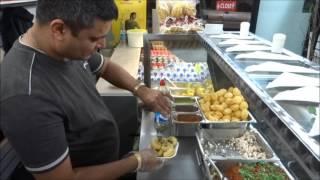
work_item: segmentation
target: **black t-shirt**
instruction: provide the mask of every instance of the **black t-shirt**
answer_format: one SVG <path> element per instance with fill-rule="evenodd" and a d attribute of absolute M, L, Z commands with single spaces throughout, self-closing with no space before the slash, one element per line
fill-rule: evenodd
<path fill-rule="evenodd" d="M 103 64 L 103 56 L 96 53 L 87 61 L 74 60 L 62 61 L 55 60 L 43 53 L 22 44 L 17 40 L 13 47 L 5 57 L 1 67 L 1 111 L 0 126 L 26 168 L 29 172 L 37 173 L 49 170 L 57 166 L 69 155 L 73 166 L 76 167 L 100 164 L 116 160 L 119 147 L 118 130 L 117 126 L 109 110 L 105 105 L 95 87 L 96 79 Z"/>

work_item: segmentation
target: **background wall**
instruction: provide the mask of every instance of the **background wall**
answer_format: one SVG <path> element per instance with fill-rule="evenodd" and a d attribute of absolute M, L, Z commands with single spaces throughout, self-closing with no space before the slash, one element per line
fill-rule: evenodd
<path fill-rule="evenodd" d="M 257 23 L 256 30 L 256 34 L 268 40 L 272 41 L 272 37 L 274 33 L 284 33 L 288 36 L 285 44 L 285 48 L 290 50 L 300 55 L 302 54 L 304 42 L 306 35 L 309 23 L 310 13 L 304 13 L 302 11 L 305 0 L 261 0 L 259 10 Z"/>
<path fill-rule="evenodd" d="M 113 42 L 111 44 L 115 45 L 119 42 L 120 36 L 121 25 L 126 21 L 124 20 L 129 19 L 131 11 L 132 12 L 136 12 L 136 20 L 139 25 L 141 29 L 146 29 L 146 12 L 147 0 L 115 0 L 115 2 L 118 8 L 119 14 L 118 19 L 112 23 L 112 29 L 113 39 L 109 40 Z"/>

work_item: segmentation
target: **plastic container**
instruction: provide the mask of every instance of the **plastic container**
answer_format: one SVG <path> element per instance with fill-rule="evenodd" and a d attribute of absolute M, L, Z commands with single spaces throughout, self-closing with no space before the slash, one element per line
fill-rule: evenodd
<path fill-rule="evenodd" d="M 154 121 L 155 128 L 157 131 L 158 135 L 162 134 L 163 135 L 169 135 L 170 133 L 170 123 L 169 119 L 170 117 L 163 116 L 160 112 L 155 112 L 155 116 Z M 161 80 L 160 82 L 159 91 L 160 91 L 164 94 L 169 94 L 169 92 L 167 88 L 164 80 Z"/>
<path fill-rule="evenodd" d="M 169 126 L 169 121 L 168 117 L 166 117 L 161 114 L 159 113 L 161 112 L 155 112 L 155 116 L 154 120 L 155 128 L 156 129 L 158 133 L 164 133 L 168 130 Z"/>
<path fill-rule="evenodd" d="M 171 159 L 175 157 L 177 154 L 179 146 L 179 142 L 177 138 L 173 136 L 168 136 L 170 137 L 157 137 L 153 139 L 150 145 L 150 148 L 154 150 L 158 155 L 158 158 L 164 161 L 165 160 Z M 161 153 L 164 153 L 166 152 L 164 151 L 168 151 L 168 147 L 172 146 L 173 154 L 171 152 L 171 156 L 164 156 L 166 155 Z M 176 142 L 174 143 L 171 141 L 169 140 L 173 137 L 175 140 L 176 138 Z M 162 154 L 160 156 L 159 153 L 160 153 Z M 165 139 L 165 141 L 162 140 Z"/>
<path fill-rule="evenodd" d="M 128 46 L 133 47 L 143 47 L 143 35 L 148 32 L 144 29 L 132 29 L 127 31 L 128 42 Z"/>
<path fill-rule="evenodd" d="M 163 160 L 164 161 L 166 161 L 175 157 L 177 154 L 179 146 L 179 142 L 178 142 L 175 147 L 175 150 L 173 155 L 169 157 L 157 157 Z"/>
<path fill-rule="evenodd" d="M 121 46 L 125 46 L 126 44 L 127 37 L 125 36 L 127 36 L 125 31 L 123 30 L 121 30 L 120 35 L 120 44 Z"/>

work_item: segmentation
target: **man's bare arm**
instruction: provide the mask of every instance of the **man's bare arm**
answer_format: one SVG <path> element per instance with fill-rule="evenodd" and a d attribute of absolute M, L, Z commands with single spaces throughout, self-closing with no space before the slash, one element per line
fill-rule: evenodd
<path fill-rule="evenodd" d="M 105 60 L 104 64 L 101 70 L 101 74 L 100 76 L 112 84 L 120 88 L 128 90 L 132 92 L 134 91 L 134 85 L 135 87 L 138 83 L 135 78 L 130 75 L 127 71 L 117 64 L 109 60 Z"/>
<path fill-rule="evenodd" d="M 104 64 L 101 70 L 101 77 L 108 81 L 114 85 L 120 88 L 128 90 L 132 92 L 137 96 L 143 101 L 145 105 L 152 109 L 153 111 L 157 111 L 162 113 L 163 114 L 168 114 L 172 111 L 171 110 L 170 104 L 164 94 L 163 94 L 159 91 L 154 90 L 146 87 L 147 86 L 142 86 L 138 89 L 133 88 L 140 82 L 137 82 L 135 78 L 130 75 L 127 71 L 117 64 L 109 60 L 105 60 Z"/>

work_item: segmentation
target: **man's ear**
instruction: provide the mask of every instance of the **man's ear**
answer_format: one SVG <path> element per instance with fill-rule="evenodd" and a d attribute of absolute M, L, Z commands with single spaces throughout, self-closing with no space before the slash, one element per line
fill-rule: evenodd
<path fill-rule="evenodd" d="M 58 40 L 62 40 L 64 39 L 66 34 L 68 30 L 68 28 L 64 22 L 63 20 L 59 19 L 54 19 L 54 20 L 50 22 L 50 29 L 52 34 L 54 38 Z"/>

